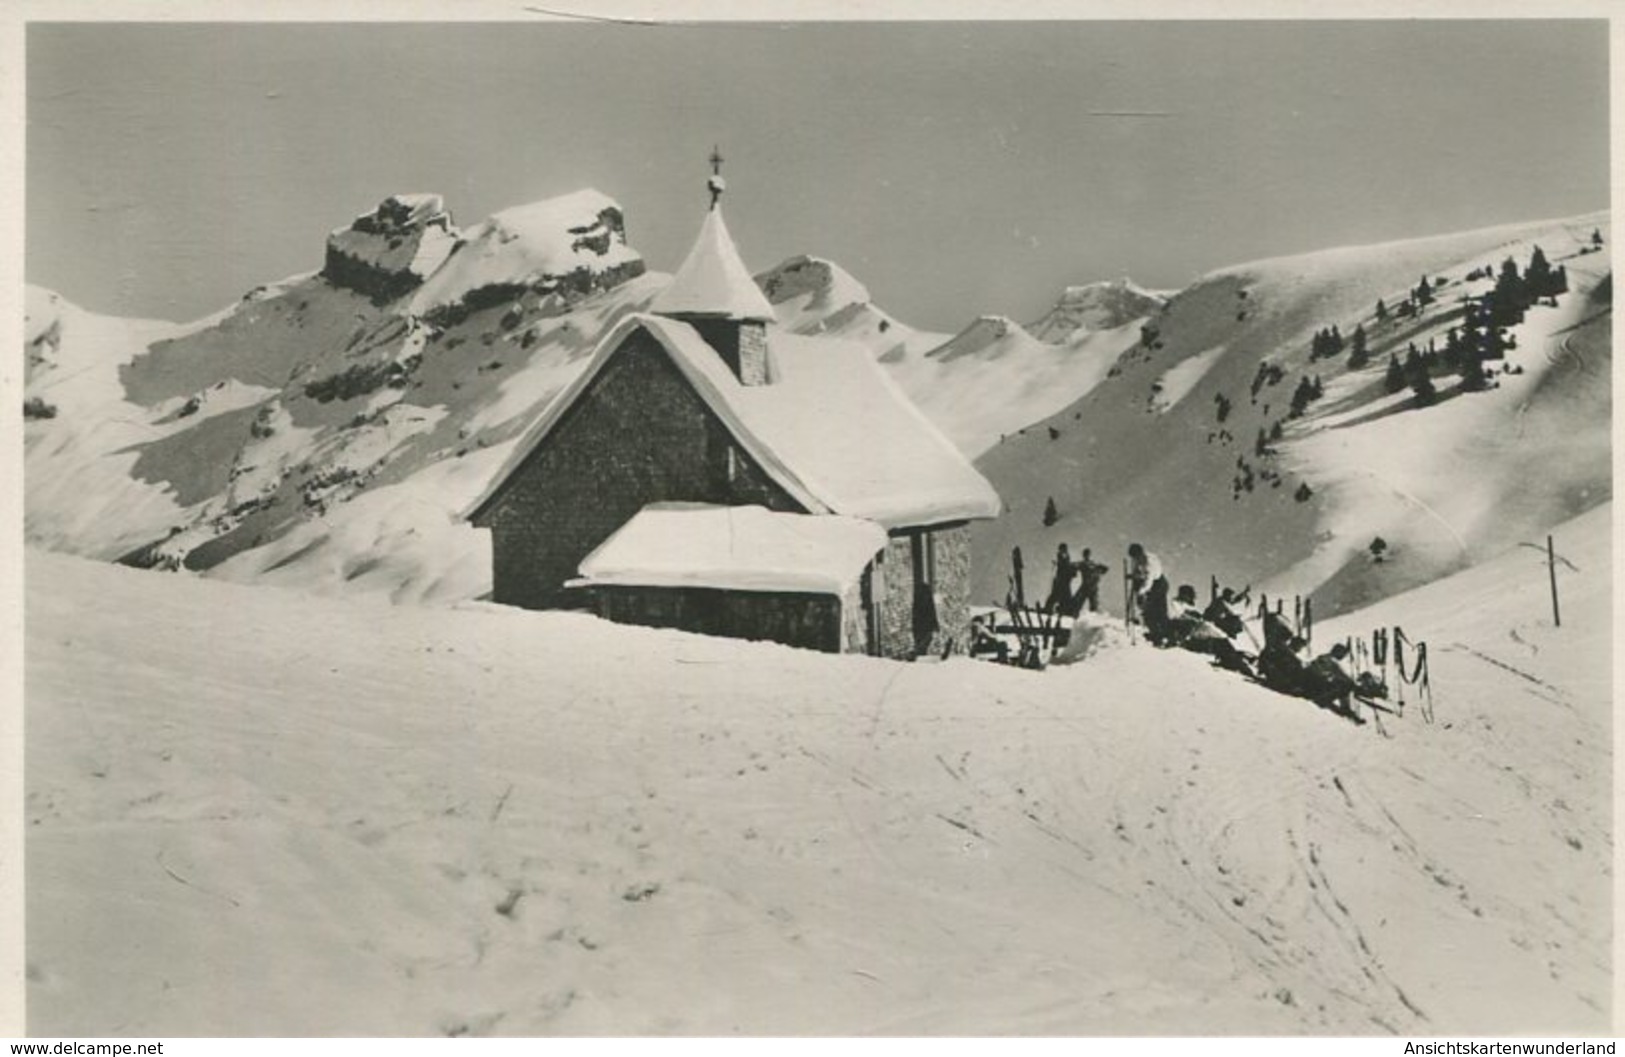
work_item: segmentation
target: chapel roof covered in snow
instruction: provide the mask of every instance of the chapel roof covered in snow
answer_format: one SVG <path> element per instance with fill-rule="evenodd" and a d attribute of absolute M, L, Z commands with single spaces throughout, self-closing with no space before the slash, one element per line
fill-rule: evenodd
<path fill-rule="evenodd" d="M 664 315 L 767 321 L 776 318 L 773 307 L 757 286 L 743 263 L 725 224 L 720 204 L 715 203 L 707 213 L 695 243 L 671 282 L 650 305 L 650 311 Z"/>
<path fill-rule="evenodd" d="M 886 544 L 886 532 L 871 521 L 853 518 L 772 512 L 761 506 L 726 506 L 686 503 L 654 503 L 645 507 L 580 563 L 580 578 L 567 582 L 570 587 L 622 586 L 707 588 L 750 591 L 842 593 L 857 582 L 868 563 Z"/>
<path fill-rule="evenodd" d="M 891 529 L 998 516 L 1002 504 L 989 483 L 907 397 L 861 345 L 831 338 L 793 335 L 773 327 L 768 334 L 767 367 L 771 385 L 743 385 L 694 328 L 682 321 L 636 313 L 622 320 L 603 340 L 582 372 L 553 400 L 467 514 L 475 518 L 500 495 L 507 481 L 544 441 L 637 328 L 652 336 L 701 398 L 765 472 L 809 511 L 869 519 Z"/>

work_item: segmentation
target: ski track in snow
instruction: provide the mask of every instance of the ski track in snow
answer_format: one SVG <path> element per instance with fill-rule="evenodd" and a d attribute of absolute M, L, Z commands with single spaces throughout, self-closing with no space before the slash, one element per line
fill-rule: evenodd
<path fill-rule="evenodd" d="M 29 555 L 27 773 L 30 1030 L 43 1033 L 723 1034 L 732 1033 L 1570 1033 L 1607 1030 L 1609 979 L 1608 506 L 1558 530 L 1563 549 L 1587 575 L 1564 572 L 1564 628 L 1540 616 L 1548 587 L 1521 551 L 1324 627 L 1325 640 L 1398 621 L 1432 644 L 1436 723 L 1412 706 L 1381 735 L 1212 669 L 1193 654 L 1111 645 L 1077 665 L 1032 674 L 964 660 L 906 666 L 486 606 L 398 606 L 119 569 L 45 553 Z"/>

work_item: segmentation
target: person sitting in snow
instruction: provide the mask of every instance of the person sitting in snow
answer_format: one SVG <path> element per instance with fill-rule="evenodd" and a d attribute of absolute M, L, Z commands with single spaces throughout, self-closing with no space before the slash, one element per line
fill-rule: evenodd
<path fill-rule="evenodd" d="M 1160 596 L 1156 606 L 1160 611 L 1159 622 L 1163 625 L 1159 637 L 1168 645 L 1183 645 L 1184 641 L 1199 630 L 1204 621 L 1195 604 L 1196 598 L 1194 588 L 1188 584 L 1181 584 L 1171 601 L 1166 597 L 1166 577 L 1159 577 L 1164 586 L 1160 589 L 1153 586 Z"/>
<path fill-rule="evenodd" d="M 1245 629 L 1244 621 L 1238 609 L 1245 604 L 1245 599 L 1248 592 L 1244 591 L 1239 595 L 1230 588 L 1224 588 L 1203 613 L 1204 618 L 1232 638 L 1243 634 Z"/>
<path fill-rule="evenodd" d="M 1325 653 L 1306 663 L 1301 655 L 1306 641 L 1296 635 L 1283 616 L 1269 612 L 1264 619 L 1265 647 L 1258 659 L 1257 675 L 1267 686 L 1279 692 L 1307 699 L 1318 705 L 1360 722 L 1351 702 L 1358 685 L 1352 673 L 1348 646 L 1340 641 Z"/>
<path fill-rule="evenodd" d="M 1108 570 L 1108 566 L 1093 561 L 1090 548 L 1084 548 L 1076 567 L 1080 578 L 1078 590 L 1073 599 L 1070 615 L 1076 616 L 1086 608 L 1092 613 L 1099 612 L 1099 593 L 1102 577 Z"/>
<path fill-rule="evenodd" d="M 1281 614 L 1268 611 L 1263 617 L 1264 648 L 1260 652 L 1256 667 L 1257 677 L 1273 690 L 1295 696 L 1310 696 L 1307 691 L 1306 665 L 1301 655 L 1306 641 L 1299 637 Z"/>
<path fill-rule="evenodd" d="M 1075 616 L 1077 611 L 1072 608 L 1072 598 L 1071 583 L 1077 569 L 1071 560 L 1067 545 L 1063 542 L 1059 544 L 1055 560 L 1051 591 L 1043 607 L 1046 612 Z"/>
<path fill-rule="evenodd" d="M 1136 614 L 1144 614 L 1144 597 L 1153 583 L 1162 576 L 1162 566 L 1156 555 L 1147 551 L 1140 543 L 1134 542 L 1128 547 L 1129 571 L 1130 620 L 1134 619 Z"/>
<path fill-rule="evenodd" d="M 1009 648 L 1007 643 L 998 637 L 995 631 L 995 621 L 992 615 L 978 615 L 972 617 L 970 627 L 971 637 L 970 656 L 992 654 L 999 663 L 1008 663 Z"/>
<path fill-rule="evenodd" d="M 1197 606 L 1195 588 L 1185 583 L 1178 589 L 1174 602 L 1169 606 L 1168 625 L 1165 635 L 1168 644 L 1213 657 L 1221 667 L 1250 675 L 1253 671 L 1251 661 L 1233 642 L 1230 634 L 1214 623 L 1208 620 Z"/>
<path fill-rule="evenodd" d="M 1180 585 L 1175 594 L 1174 602 L 1170 605 L 1170 618 L 1178 622 L 1182 621 L 1186 622 L 1202 620 L 1201 614 L 1196 604 L 1196 594 L 1193 585 L 1187 583 Z"/>
<path fill-rule="evenodd" d="M 1351 718 L 1358 718 L 1351 701 L 1358 685 L 1352 670 L 1349 648 L 1346 643 L 1339 642 L 1309 663 L 1306 669 L 1309 696 L 1318 705 Z"/>

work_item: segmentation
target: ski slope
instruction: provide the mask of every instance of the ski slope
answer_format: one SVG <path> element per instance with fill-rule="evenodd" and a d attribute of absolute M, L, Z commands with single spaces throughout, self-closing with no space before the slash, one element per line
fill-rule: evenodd
<path fill-rule="evenodd" d="M 1545 572 L 1523 548 L 1320 629 L 1321 638 L 1398 620 L 1432 647 L 1435 723 L 1410 710 L 1384 736 L 1213 669 L 1195 655 L 1118 644 L 1072 666 L 1034 674 L 966 660 L 900 665 L 484 605 L 408 606 L 132 570 L 35 550 L 27 555 L 26 791 L 29 1032 L 43 1035 L 390 1034 L 1584 1034 L 1610 1030 L 1611 503 L 1557 529 L 1564 626 L 1551 627 Z"/>

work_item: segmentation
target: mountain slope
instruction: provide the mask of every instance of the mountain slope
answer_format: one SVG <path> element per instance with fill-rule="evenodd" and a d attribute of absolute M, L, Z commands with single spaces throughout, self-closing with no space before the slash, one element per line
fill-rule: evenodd
<path fill-rule="evenodd" d="M 104 318 L 87 313 L 50 292 L 29 287 L 25 298 L 26 410 L 25 535 L 32 542 L 110 560 L 163 532 L 184 512 L 172 491 L 137 474 L 141 446 L 184 430 L 187 425 L 172 417 L 180 402 L 151 410 L 128 400 L 116 373 L 154 342 L 174 338 L 186 329 L 172 323 Z M 199 413 L 207 406 L 210 413 L 197 421 L 229 413 L 255 397 L 257 389 L 224 379 L 197 392 Z"/>
<path fill-rule="evenodd" d="M 1054 309 L 1039 322 L 1044 337 L 1037 339 L 1018 324 L 1000 316 L 981 316 L 953 336 L 914 330 L 874 305 L 866 288 L 837 265 L 819 258 L 795 257 L 756 277 L 786 329 L 803 334 L 831 334 L 866 344 L 925 413 L 968 455 L 977 456 L 1002 438 L 1070 404 L 1099 382 L 1119 355 L 1137 341 L 1139 325 L 1162 301 L 1125 281 L 1068 288 Z"/>
<path fill-rule="evenodd" d="M 1013 545 L 1041 579 L 1057 541 L 1110 557 L 1138 538 L 1168 558 L 1176 581 L 1254 582 L 1273 593 L 1312 593 L 1323 616 L 1425 582 L 1520 541 L 1611 496 L 1611 273 L 1607 253 L 1585 252 L 1604 214 L 1239 265 L 1210 274 L 1168 302 L 1125 281 L 1069 288 L 1032 333 L 1006 318 L 980 317 L 954 338 L 913 330 L 875 307 L 859 282 L 830 262 L 798 257 L 758 277 L 786 329 L 863 341 L 905 390 L 965 451 L 975 452 L 1009 508 L 999 522 L 976 526 L 976 599 L 1003 599 Z M 329 237 L 323 270 L 258 288 L 212 318 L 185 325 L 97 318 L 42 290 L 28 291 L 26 537 L 50 548 L 233 579 L 431 599 L 475 598 L 489 588 L 488 540 L 457 518 L 543 405 L 578 372 L 597 340 L 626 313 L 644 308 L 665 284 L 625 242 L 619 207 L 592 191 L 504 211 L 471 229 L 457 229 L 437 195 L 396 195 Z M 1441 398 L 1429 408 L 1383 386 L 1389 354 L 1444 341 L 1504 256 L 1525 262 L 1536 243 L 1569 272 L 1570 294 L 1530 309 L 1492 391 L 1457 395 L 1450 372 L 1435 372 Z M 1312 359 L 1310 335 L 1332 325 L 1369 333 L 1370 366 L 1351 371 L 1346 356 Z M 1424 273 L 1439 287 L 1420 317 L 1372 316 L 1378 298 L 1397 307 Z M 1295 417 L 1287 411 L 1296 385 L 1318 376 L 1324 392 Z M 1061 520 L 1041 524 L 1051 497 Z"/>
<path fill-rule="evenodd" d="M 38 1034 L 1266 1034 L 1592 1034 L 1610 1027 L 1610 506 L 1558 530 L 1577 571 L 1560 569 L 1564 627 L 1545 617 L 1545 573 L 1521 550 L 1347 620 L 1351 633 L 1396 620 L 1432 645 L 1434 723 L 1413 706 L 1382 735 L 1211 668 L 1193 654 L 1117 644 L 1080 665 L 1037 674 L 968 661 L 899 665 L 490 606 L 391 606 L 134 572 L 48 553 L 30 554 L 27 607 L 28 1026 Z"/>
<path fill-rule="evenodd" d="M 378 591 L 397 599 L 477 597 L 489 588 L 489 540 L 456 518 L 531 419 L 577 372 L 596 343 L 625 313 L 645 308 L 666 283 L 626 244 L 620 207 L 595 191 L 507 209 L 468 229 L 457 228 L 439 195 L 396 194 L 329 235 L 322 270 L 261 286 L 215 316 L 185 326 L 96 317 L 43 290 L 31 289 L 24 351 L 28 374 L 28 538 L 38 544 L 107 559 L 329 591 Z M 873 306 L 862 286 L 831 262 L 799 257 L 762 276 L 787 330 L 848 338 L 870 346 L 927 413 L 973 451 L 1097 382 L 1132 330 L 1074 331 L 1068 345 L 1043 345 L 1014 330 L 987 337 L 978 324 L 956 339 L 912 330 Z"/>
<path fill-rule="evenodd" d="M 1546 528 L 1611 496 L 1611 271 L 1607 253 L 1589 253 L 1589 234 L 1608 225 L 1606 213 L 1239 265 L 1208 275 L 1175 297 L 1102 384 L 1062 412 L 991 449 L 979 462 L 1007 503 L 1007 516 L 977 529 L 977 598 L 1003 598 L 1012 546 L 1023 546 L 1029 569 L 1045 566 L 1059 541 L 1111 558 L 1136 539 L 1162 554 L 1174 583 L 1255 583 L 1272 592 L 1311 594 L 1323 615 L 1414 586 L 1543 533 Z M 1511 256 L 1523 267 L 1536 245 L 1568 272 L 1570 289 L 1555 308 L 1537 304 L 1507 336 L 1516 343 L 1487 392 L 1457 393 L 1454 373 L 1435 372 L 1438 401 L 1422 408 L 1408 389 L 1391 395 L 1383 385 L 1390 352 L 1403 359 L 1411 343 L 1444 349 L 1450 328 L 1461 326 L 1466 297 L 1486 294 L 1495 280 L 1466 276 Z M 1369 334 L 1370 366 L 1351 370 L 1347 354 L 1312 360 L 1312 335 L 1335 324 L 1346 337 L 1361 327 Z M 1418 317 L 1375 319 L 1375 304 L 1400 305 L 1425 274 L 1438 291 Z M 1318 376 L 1323 395 L 1294 417 L 1289 406 L 1296 388 Z M 1053 497 L 1059 523 L 1042 525 L 1044 506 Z M 1383 561 L 1373 561 L 1369 548 L 1379 536 L 1387 547 Z M 1120 606 L 1122 590 L 1109 583 L 1105 600 Z"/>
<path fill-rule="evenodd" d="M 455 228 L 437 195 L 395 195 L 329 238 L 323 271 L 258 288 L 218 316 L 186 326 L 135 323 L 92 316 L 43 291 L 31 291 L 29 397 L 55 413 L 31 415 L 26 434 L 29 540 L 96 557 L 333 589 L 376 589 L 398 597 L 472 597 L 489 577 L 485 538 L 454 518 L 544 401 L 574 376 L 599 335 L 625 313 L 643 307 L 663 283 L 625 243 L 618 206 L 597 192 L 584 192 L 501 212 L 464 233 Z"/>
<path fill-rule="evenodd" d="M 870 348 L 883 364 L 941 345 L 948 335 L 918 330 L 902 323 L 874 304 L 867 288 L 833 261 L 804 255 L 793 257 L 753 278 L 775 309 L 779 325 L 797 334 L 826 335 L 858 342 Z"/>

